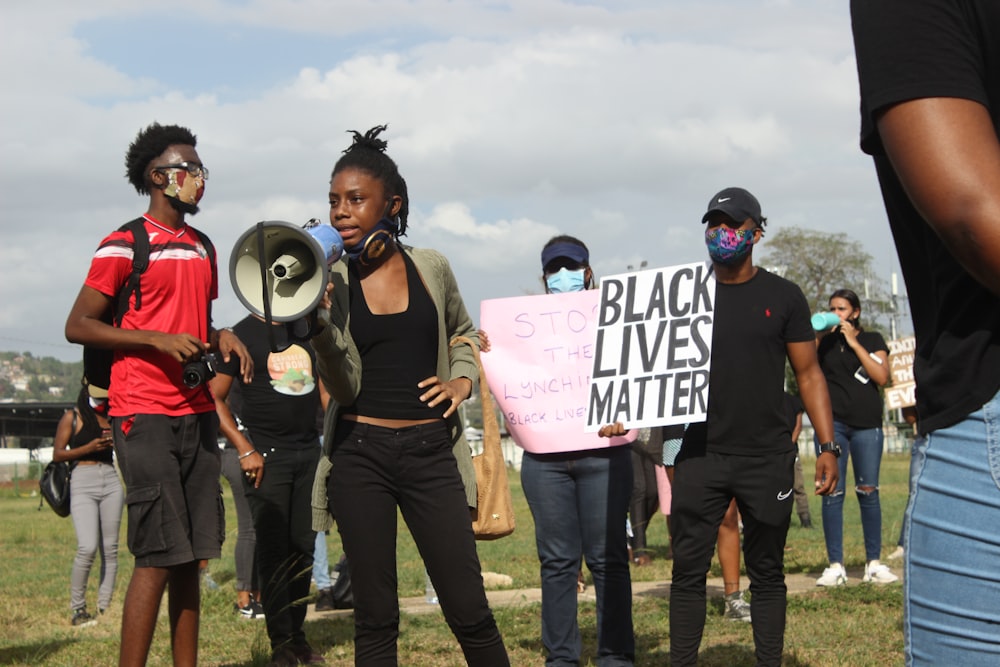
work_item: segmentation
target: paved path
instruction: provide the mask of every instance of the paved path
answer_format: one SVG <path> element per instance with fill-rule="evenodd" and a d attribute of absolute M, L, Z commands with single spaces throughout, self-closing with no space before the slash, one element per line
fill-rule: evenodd
<path fill-rule="evenodd" d="M 497 607 L 529 604 L 541 601 L 541 588 L 536 588 L 491 590 L 486 593 L 492 607 Z M 789 594 L 795 594 L 819 590 L 815 584 L 818 574 L 807 574 L 798 573 L 785 575 Z M 633 597 L 668 597 L 670 586 L 668 581 L 661 582 L 632 582 Z M 439 605 L 427 603 L 423 596 L 400 598 L 400 608 L 403 613 L 417 614 L 435 612 L 439 610 Z M 315 612 L 313 604 L 309 604 L 306 620 L 313 620 L 353 614 L 352 610 L 337 610 L 326 612 Z M 721 577 L 710 577 L 707 582 L 709 598 L 723 597 L 723 581 Z M 863 569 L 848 569 L 849 585 L 860 585 Z M 586 591 L 578 596 L 580 600 L 595 601 L 593 585 L 588 584 Z M 893 572 L 901 576 L 901 568 L 894 567 Z M 746 582 L 746 577 L 742 576 L 742 581 Z"/>

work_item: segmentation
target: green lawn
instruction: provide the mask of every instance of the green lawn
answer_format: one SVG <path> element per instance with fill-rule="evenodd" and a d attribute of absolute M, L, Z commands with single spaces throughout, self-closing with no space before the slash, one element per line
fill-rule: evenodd
<path fill-rule="evenodd" d="M 0 498 L 0 562 L 4 563 L 0 585 L 0 665 L 100 666 L 116 664 L 122 598 L 132 567 L 123 536 L 115 603 L 98 625 L 75 629 L 69 625 L 69 574 L 76 543 L 71 520 L 59 518 L 46 507 L 38 512 L 38 497 L 17 497 L 8 489 Z M 883 667 L 902 664 L 902 594 L 900 584 L 878 587 L 857 585 L 835 590 L 818 589 L 789 598 L 784 664 L 792 667 L 845 665 Z M 230 508 L 227 520 L 231 529 L 220 560 L 211 562 L 210 572 L 222 589 L 204 592 L 200 648 L 200 665 L 265 666 L 269 653 L 263 623 L 238 619 L 233 612 L 235 518 Z M 540 586 L 532 523 L 516 474 L 511 475 L 518 527 L 511 537 L 479 544 L 483 569 L 512 575 L 516 588 Z M 464 666 L 461 653 L 439 613 L 402 617 L 399 664 L 436 667 Z M 700 664 L 707 667 L 737 667 L 754 665 L 750 626 L 728 622 L 721 618 L 721 601 L 710 601 Z M 633 602 L 637 650 L 636 666 L 669 665 L 668 601 L 638 596 Z M 544 665 L 538 604 L 494 609 L 514 666 Z M 882 467 L 883 553 L 894 549 L 906 498 L 907 456 L 886 456 Z M 787 572 L 819 573 L 826 565 L 818 497 L 811 498 L 814 530 L 802 530 L 793 517 L 786 559 Z M 323 652 L 331 665 L 353 665 L 352 621 L 345 618 L 308 622 L 306 632 L 314 646 Z M 423 594 L 424 571 L 408 533 L 400 521 L 399 558 L 400 595 L 408 597 Z M 636 581 L 668 581 L 670 573 L 665 522 L 659 517 L 651 525 L 647 537 L 657 556 L 649 567 L 632 569 Z M 845 505 L 845 551 L 848 568 L 863 566 L 864 552 L 857 504 L 851 495 Z M 582 602 L 580 612 L 586 664 L 594 665 L 595 605 Z M 170 665 L 168 628 L 162 615 L 151 653 L 149 665 Z M 88 595 L 90 609 L 96 607 L 97 570 L 95 566 Z M 339 536 L 328 537 L 331 562 L 340 554 Z M 805 462 L 808 480 L 813 462 Z M 720 574 L 716 562 L 712 574 Z"/>

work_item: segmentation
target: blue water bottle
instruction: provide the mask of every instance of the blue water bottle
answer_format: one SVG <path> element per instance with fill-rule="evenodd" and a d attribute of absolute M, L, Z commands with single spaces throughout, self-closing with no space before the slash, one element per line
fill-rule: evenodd
<path fill-rule="evenodd" d="M 813 315 L 811 318 L 811 323 L 814 330 L 818 332 L 828 330 L 841 323 L 840 317 L 832 312 L 822 312 Z"/>

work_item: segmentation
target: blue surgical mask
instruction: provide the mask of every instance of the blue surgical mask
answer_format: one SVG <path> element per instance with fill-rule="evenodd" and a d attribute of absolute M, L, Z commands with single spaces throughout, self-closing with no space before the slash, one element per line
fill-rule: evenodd
<path fill-rule="evenodd" d="M 585 290 L 585 269 L 571 270 L 563 268 L 558 271 L 545 277 L 546 284 L 550 293 L 565 293 Z"/>
<path fill-rule="evenodd" d="M 724 225 L 719 226 L 707 229 L 705 235 L 706 243 L 710 257 L 713 261 L 724 265 L 733 264 L 742 259 L 751 252 L 756 229 L 732 229 Z"/>

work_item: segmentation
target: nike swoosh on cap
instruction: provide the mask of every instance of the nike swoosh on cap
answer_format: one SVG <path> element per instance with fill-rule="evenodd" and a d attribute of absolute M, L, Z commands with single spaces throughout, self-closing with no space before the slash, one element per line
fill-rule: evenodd
<path fill-rule="evenodd" d="M 717 203 L 722 203 L 730 200 L 732 198 L 728 197 L 724 197 L 726 198 L 718 198 Z"/>

